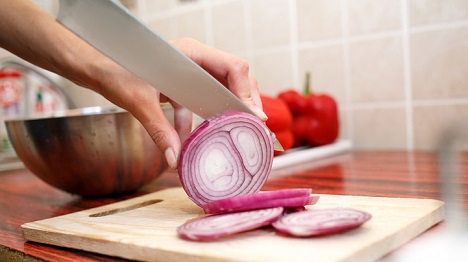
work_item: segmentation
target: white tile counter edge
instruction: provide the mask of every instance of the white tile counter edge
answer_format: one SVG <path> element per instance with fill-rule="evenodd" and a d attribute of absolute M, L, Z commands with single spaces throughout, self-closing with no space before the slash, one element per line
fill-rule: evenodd
<path fill-rule="evenodd" d="M 273 163 L 272 170 L 280 169 L 286 167 L 310 161 L 313 160 L 320 159 L 336 155 L 351 150 L 352 146 L 351 141 L 347 140 L 340 140 L 331 144 L 317 147 L 309 148 L 305 147 L 294 149 L 282 155 L 274 157 Z"/>

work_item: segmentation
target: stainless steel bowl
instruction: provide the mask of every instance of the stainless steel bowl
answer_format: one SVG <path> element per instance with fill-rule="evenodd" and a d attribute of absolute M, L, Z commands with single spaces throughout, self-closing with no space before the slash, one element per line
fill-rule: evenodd
<path fill-rule="evenodd" d="M 162 154 L 143 127 L 130 113 L 118 108 L 110 108 L 92 107 L 55 113 L 53 116 L 7 120 L 6 127 L 11 142 L 19 158 L 29 170 L 48 184 L 67 192 L 84 196 L 97 196 L 126 193 L 135 190 L 157 178 L 167 166 Z M 164 107 L 166 115 L 171 119 L 172 108 Z"/>

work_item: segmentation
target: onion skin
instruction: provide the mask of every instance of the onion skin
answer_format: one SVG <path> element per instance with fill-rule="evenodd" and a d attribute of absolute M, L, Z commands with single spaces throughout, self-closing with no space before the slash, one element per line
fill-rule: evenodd
<path fill-rule="evenodd" d="M 259 118 L 247 113 L 231 111 L 206 120 L 196 128 L 184 143 L 181 152 L 178 165 L 179 178 L 186 193 L 194 203 L 200 206 L 212 201 L 242 195 L 257 193 L 266 181 L 271 170 L 274 153 L 273 144 L 274 135 Z"/>

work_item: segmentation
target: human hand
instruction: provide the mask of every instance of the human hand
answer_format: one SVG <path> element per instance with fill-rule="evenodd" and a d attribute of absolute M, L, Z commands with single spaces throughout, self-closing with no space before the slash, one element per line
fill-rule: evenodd
<path fill-rule="evenodd" d="M 222 51 L 205 45 L 193 39 L 187 38 L 183 38 L 170 42 L 219 81 L 246 104 L 258 117 L 264 121 L 266 121 L 267 117 L 262 110 L 262 104 L 256 79 L 249 74 L 249 66 L 247 62 L 237 57 Z"/>
<path fill-rule="evenodd" d="M 173 169 L 177 169 L 177 160 L 181 147 L 181 142 L 189 135 L 192 126 L 191 113 L 185 108 L 173 102 L 147 83 L 143 81 L 84 41 L 55 21 L 55 19 L 27 0 L 0 1 L 0 18 L 11 23 L 0 23 L 0 46 L 34 64 L 56 73 L 84 87 L 94 90 L 116 105 L 127 110 L 142 123 L 154 142 L 164 154 L 169 165 Z M 256 81 L 249 75 L 248 64 L 244 61 L 234 56 L 207 46 L 191 39 L 184 38 L 171 42 L 179 49 L 208 72 L 230 90 L 253 110 L 263 121 L 267 118 L 263 111 Z M 161 108 L 160 102 L 170 102 L 174 108 L 174 125 L 173 127 Z M 23 16 L 16 16 L 20 12 Z"/>
<path fill-rule="evenodd" d="M 98 91 L 111 101 L 131 112 L 145 127 L 153 140 L 164 153 L 169 166 L 174 170 L 177 166 L 177 159 L 181 148 L 181 144 L 190 133 L 192 125 L 192 115 L 190 111 L 174 102 L 157 91 L 146 83 L 138 79 L 132 74 L 112 65 L 106 65 L 102 67 L 112 70 L 104 75 L 109 75 L 108 82 L 101 83 L 102 88 Z M 187 38 L 172 41 L 172 44 L 217 79 L 252 109 L 265 122 L 267 118 L 263 111 L 256 80 L 249 75 L 248 64 L 243 60 L 227 53 L 204 45 L 197 41 Z M 169 124 L 158 102 L 170 102 L 174 109 L 174 128 Z"/>
<path fill-rule="evenodd" d="M 182 38 L 170 42 L 178 49 L 199 65 L 219 81 L 245 103 L 261 120 L 266 121 L 267 117 L 262 110 L 262 104 L 256 79 L 249 74 L 249 66 L 247 62 L 237 57 L 217 49 L 205 45 L 193 39 L 187 38 Z M 182 143 L 191 131 L 191 113 L 185 108 L 172 102 L 174 108 L 175 116 L 174 120 L 176 129 Z M 167 151 L 166 156 L 169 162 L 172 156 Z M 174 153 L 177 157 L 180 151 L 180 146 Z"/>

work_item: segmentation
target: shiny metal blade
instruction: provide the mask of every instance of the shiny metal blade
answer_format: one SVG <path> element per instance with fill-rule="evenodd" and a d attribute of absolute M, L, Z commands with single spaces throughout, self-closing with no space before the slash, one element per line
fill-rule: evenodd
<path fill-rule="evenodd" d="M 179 104 L 187 108 L 196 114 L 205 119 L 215 116 L 223 112 L 232 110 L 246 112 L 255 115 L 245 104 L 219 82 L 189 58 L 142 23 L 118 2 L 109 0 L 60 0 L 60 7 L 57 20 L 76 34 L 96 48 Z M 284 151 L 280 144 L 276 139 L 275 144 L 275 150 Z"/>

